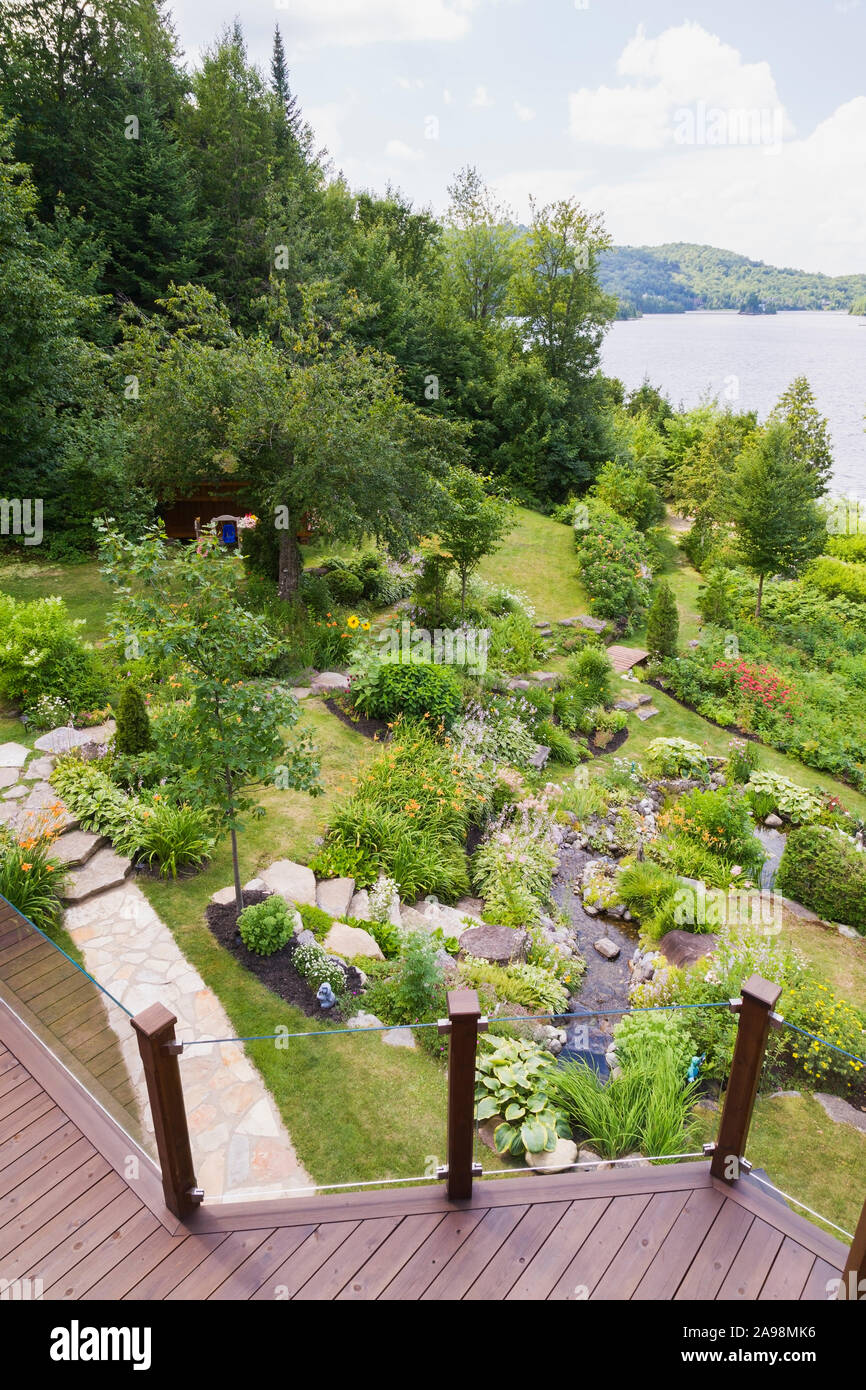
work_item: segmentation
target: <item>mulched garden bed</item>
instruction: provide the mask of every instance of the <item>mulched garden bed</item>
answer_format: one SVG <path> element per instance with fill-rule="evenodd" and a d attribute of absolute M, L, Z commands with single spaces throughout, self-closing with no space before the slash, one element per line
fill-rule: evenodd
<path fill-rule="evenodd" d="M 235 902 L 227 904 L 209 904 L 206 910 L 207 925 L 217 941 L 260 980 L 268 988 L 285 1001 L 312 1018 L 342 1021 L 343 1016 L 337 1006 L 324 1011 L 306 982 L 294 969 L 291 962 L 296 945 L 290 940 L 286 947 L 269 956 L 260 956 L 251 952 L 240 942 L 236 941 L 237 912 Z M 244 891 L 243 895 L 244 907 L 263 901 L 269 895 L 260 891 Z"/>
<path fill-rule="evenodd" d="M 370 739 L 377 739 L 381 742 L 388 738 L 389 732 L 387 721 L 380 719 L 367 718 L 348 711 L 337 698 L 331 697 L 323 701 L 325 707 L 348 727 Z"/>
<path fill-rule="evenodd" d="M 600 757 L 604 755 L 613 753 L 619 750 L 627 740 L 629 736 L 629 730 L 627 727 L 620 730 L 612 736 L 608 743 L 602 747 L 595 742 L 593 738 L 587 738 L 587 744 L 593 757 Z"/>

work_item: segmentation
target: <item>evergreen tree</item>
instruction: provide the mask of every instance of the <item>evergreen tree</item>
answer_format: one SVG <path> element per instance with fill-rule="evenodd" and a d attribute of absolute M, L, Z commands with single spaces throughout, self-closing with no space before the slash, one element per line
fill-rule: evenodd
<path fill-rule="evenodd" d="M 772 418 L 786 425 L 789 431 L 792 452 L 797 459 L 811 470 L 814 476 L 814 495 L 818 497 L 826 493 L 831 479 L 833 464 L 828 422 L 818 412 L 814 394 L 805 376 L 798 376 L 784 392 L 774 408 Z"/>
<path fill-rule="evenodd" d="M 276 24 L 271 63 L 271 84 L 279 103 L 279 109 L 282 117 L 283 141 L 288 134 L 299 144 L 303 144 L 304 126 L 300 105 L 291 90 L 289 82 L 289 74 L 281 32 Z"/>
<path fill-rule="evenodd" d="M 765 576 L 778 572 L 792 577 L 811 559 L 820 553 L 826 540 L 826 526 L 814 499 L 814 473 L 798 457 L 786 426 L 772 421 L 742 455 L 734 480 L 733 517 L 745 563 L 759 577 L 755 617 L 759 620 Z"/>
<path fill-rule="evenodd" d="M 651 655 L 656 659 L 677 656 L 679 633 L 679 616 L 675 597 L 668 583 L 663 581 L 659 586 L 648 612 L 647 625 L 647 647 Z"/>
<path fill-rule="evenodd" d="M 124 76 L 106 114 L 105 124 L 93 152 L 91 210 L 107 244 L 108 260 L 103 284 L 114 293 L 149 309 L 172 282 L 183 283 L 195 279 L 205 246 L 207 229 L 197 213 L 195 189 L 185 150 L 161 119 L 142 71 L 135 70 Z"/>
<path fill-rule="evenodd" d="M 148 750 L 152 746 L 153 740 L 150 722 L 143 697 L 139 688 L 131 682 L 124 686 L 117 709 L 116 730 L 114 744 L 115 751 L 120 754 L 133 757 Z"/>

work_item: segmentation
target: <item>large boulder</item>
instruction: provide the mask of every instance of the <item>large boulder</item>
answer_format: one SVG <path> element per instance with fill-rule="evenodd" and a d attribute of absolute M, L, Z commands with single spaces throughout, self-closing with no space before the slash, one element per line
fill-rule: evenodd
<path fill-rule="evenodd" d="M 555 1148 L 548 1152 L 526 1152 L 526 1165 L 538 1174 L 563 1172 L 577 1161 L 578 1153 L 577 1145 L 571 1140 L 563 1138 L 558 1138 Z"/>
<path fill-rule="evenodd" d="M 348 676 L 337 672 L 323 672 L 313 678 L 310 684 L 311 693 L 318 694 L 337 692 L 347 692 L 350 684 Z"/>
<path fill-rule="evenodd" d="M 261 878 L 272 892 L 280 895 L 294 904 L 317 906 L 316 882 L 315 875 L 308 867 L 283 858 L 260 873 Z"/>
<path fill-rule="evenodd" d="M 702 957 L 713 953 L 717 944 L 717 937 L 712 934 L 696 934 L 680 929 L 674 929 L 663 936 L 659 943 L 659 950 L 671 966 L 683 967 L 691 966 Z"/>
<path fill-rule="evenodd" d="M 323 942 L 324 948 L 330 953 L 349 959 L 362 956 L 384 959 L 383 953 L 372 935 L 362 928 L 350 926 L 340 922 L 334 922 Z"/>
<path fill-rule="evenodd" d="M 506 964 L 513 961 L 521 961 L 525 959 L 529 940 L 528 932 L 522 930 L 498 925 L 483 924 L 464 931 L 459 938 L 461 953 L 499 964 Z"/>
<path fill-rule="evenodd" d="M 354 878 L 348 877 L 337 878 L 318 881 L 316 891 L 316 903 L 319 908 L 333 918 L 341 917 L 347 914 L 354 894 L 355 884 Z"/>
<path fill-rule="evenodd" d="M 366 889 L 360 889 L 354 893 L 350 903 L 348 912 L 346 915 L 356 920 L 371 921 L 371 916 L 369 894 Z"/>

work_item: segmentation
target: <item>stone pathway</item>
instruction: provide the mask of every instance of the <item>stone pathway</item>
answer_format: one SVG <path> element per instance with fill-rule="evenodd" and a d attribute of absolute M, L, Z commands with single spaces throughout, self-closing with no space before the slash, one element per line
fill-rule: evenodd
<path fill-rule="evenodd" d="M 179 1058 L 197 1180 L 209 1200 L 234 1200 L 286 1193 L 304 1194 L 314 1183 L 301 1165 L 274 1102 L 259 1073 L 239 1043 L 212 1043 L 188 1047 Z M 67 910 L 64 924 L 83 955 L 87 970 L 134 1014 L 159 1001 L 178 1017 L 177 1035 L 180 1040 L 233 1037 L 235 1031 L 219 1001 L 182 954 L 174 938 L 136 884 L 128 881 Z M 140 1102 L 146 1131 L 152 1133 L 145 1083 L 135 1035 L 124 1012 L 109 1002 L 109 1018 L 118 1036 L 129 1073 Z"/>
<path fill-rule="evenodd" d="M 69 866 L 64 924 L 83 955 L 87 972 L 134 1014 L 159 1001 L 176 1015 L 179 1040 L 232 1037 L 235 1032 L 220 1002 L 182 954 L 172 934 L 130 877 L 131 861 L 116 854 L 105 837 L 80 830 L 48 782 L 56 755 L 87 742 L 106 742 L 115 729 L 112 723 L 90 729 L 59 728 L 36 739 L 34 752 L 19 743 L 0 744 L 0 822 L 22 831 L 46 815 L 63 831 L 52 847 L 52 854 Z M 306 1192 L 314 1183 L 300 1163 L 275 1104 L 261 1076 L 239 1043 L 207 1043 L 187 1048 L 179 1058 L 197 1180 L 210 1202 Z M 123 1010 L 106 998 L 109 1021 L 117 1036 L 138 1101 L 150 1152 L 156 1153 L 144 1075 L 135 1035 Z"/>

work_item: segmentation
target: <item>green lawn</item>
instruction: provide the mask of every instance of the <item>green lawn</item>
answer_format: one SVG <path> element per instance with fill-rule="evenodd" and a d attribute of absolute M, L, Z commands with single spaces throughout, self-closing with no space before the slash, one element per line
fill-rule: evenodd
<path fill-rule="evenodd" d="M 555 620 L 589 612 L 588 599 L 578 579 L 576 557 L 572 528 L 522 508 L 518 510 L 517 525 L 496 552 L 482 561 L 479 572 L 483 579 L 523 592 L 536 610 L 537 619 Z"/>
<path fill-rule="evenodd" d="M 866 1169 L 866 1135 L 851 1126 L 833 1121 L 816 1100 L 805 1094 L 799 1097 L 776 1098 L 758 1097 L 746 1146 L 746 1156 L 753 1165 L 764 1169 L 772 1182 L 782 1190 L 848 1232 L 853 1233 L 860 1215 L 863 1201 L 863 1174 Z M 698 1111 L 700 1128 L 699 1143 L 715 1140 L 719 1118 L 717 1114 Z M 839 1240 L 844 1238 L 821 1221 L 816 1222 Z"/>
<path fill-rule="evenodd" d="M 22 562 L 0 561 L 0 589 L 18 600 L 31 600 L 55 595 L 63 598 L 72 616 L 86 621 L 81 634 L 89 641 L 98 642 L 107 636 L 106 614 L 112 602 L 112 590 L 100 574 L 95 561 L 75 565 L 29 561 Z"/>

